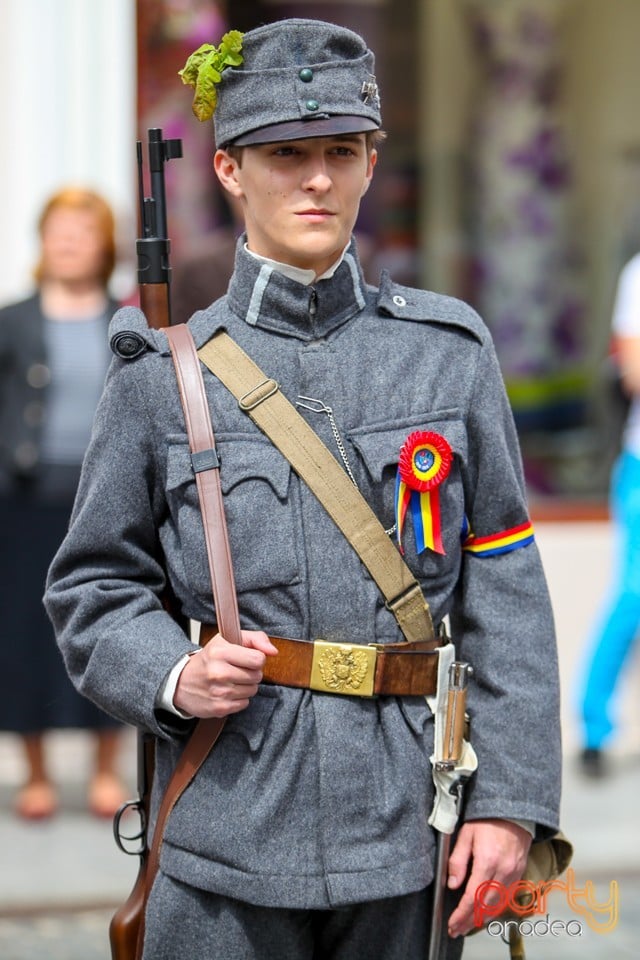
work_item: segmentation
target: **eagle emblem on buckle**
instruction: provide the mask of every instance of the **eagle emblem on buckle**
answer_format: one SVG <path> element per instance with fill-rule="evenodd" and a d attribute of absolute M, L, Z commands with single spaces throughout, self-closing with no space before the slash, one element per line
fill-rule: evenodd
<path fill-rule="evenodd" d="M 315 641 L 310 688 L 325 692 L 361 696 L 372 696 L 375 670 L 376 652 L 375 648 L 356 645 Z"/>

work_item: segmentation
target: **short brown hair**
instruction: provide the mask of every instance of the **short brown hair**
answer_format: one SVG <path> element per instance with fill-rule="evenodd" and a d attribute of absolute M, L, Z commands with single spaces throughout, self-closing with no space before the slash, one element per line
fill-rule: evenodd
<path fill-rule="evenodd" d="M 91 212 L 94 215 L 103 240 L 103 265 L 101 273 L 101 280 L 106 287 L 113 271 L 116 260 L 115 219 L 111 208 L 104 198 L 94 191 L 80 187 L 70 186 L 61 189 L 51 196 L 43 208 L 38 221 L 38 232 L 41 237 L 49 216 L 55 211 L 61 209 Z M 43 281 L 44 265 L 41 256 L 34 270 L 33 275 L 38 285 Z"/>

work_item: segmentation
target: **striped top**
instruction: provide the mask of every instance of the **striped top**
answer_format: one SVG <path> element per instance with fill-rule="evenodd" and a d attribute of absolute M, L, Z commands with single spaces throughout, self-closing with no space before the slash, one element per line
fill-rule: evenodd
<path fill-rule="evenodd" d="M 43 425 L 42 458 L 46 464 L 81 464 L 90 436 L 95 410 L 102 391 L 105 375 L 110 359 L 110 352 L 106 336 L 107 314 L 102 314 L 82 320 L 53 320 L 45 318 L 45 342 L 51 376 Z"/>

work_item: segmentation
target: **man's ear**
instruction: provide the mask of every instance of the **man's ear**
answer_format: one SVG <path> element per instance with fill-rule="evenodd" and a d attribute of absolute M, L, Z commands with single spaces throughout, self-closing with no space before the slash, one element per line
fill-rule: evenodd
<path fill-rule="evenodd" d="M 361 194 L 361 198 L 365 195 L 371 183 L 375 166 L 376 166 L 378 154 L 376 150 L 372 149 L 369 154 L 366 175 L 366 179 Z"/>
<path fill-rule="evenodd" d="M 243 196 L 243 192 L 237 176 L 239 168 L 237 160 L 224 150 L 218 149 L 214 155 L 213 164 L 214 170 L 222 186 L 234 197 L 239 198 Z"/>

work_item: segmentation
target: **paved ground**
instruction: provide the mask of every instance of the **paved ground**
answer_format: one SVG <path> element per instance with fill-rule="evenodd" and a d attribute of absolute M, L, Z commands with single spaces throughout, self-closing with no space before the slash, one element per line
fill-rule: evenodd
<path fill-rule="evenodd" d="M 620 698 L 623 733 L 613 744 L 610 775 L 605 781 L 584 781 L 576 771 L 575 756 L 578 737 L 572 710 L 575 682 L 585 635 L 602 592 L 602 576 L 607 567 L 610 547 L 607 528 L 604 524 L 548 525 L 538 531 L 556 610 L 565 700 L 563 717 L 566 763 L 562 824 L 577 849 L 573 865 L 576 887 L 593 882 L 592 903 L 603 904 L 612 894 L 611 882 L 618 882 L 618 923 L 606 936 L 593 931 L 571 908 L 562 890 L 549 895 L 549 922 L 555 921 L 554 935 L 538 925 L 537 935 L 527 936 L 527 960 L 613 960 L 640 956 L 640 822 L 637 799 L 640 794 L 640 751 L 637 661 L 627 679 Z M 0 959 L 16 960 L 109 960 L 107 929 L 113 908 L 125 898 L 135 878 L 137 862 L 116 850 L 110 824 L 91 817 L 85 810 L 83 776 L 90 763 L 89 744 L 80 732 L 50 735 L 51 760 L 63 792 L 61 813 L 47 824 L 23 824 L 11 814 L 11 797 L 23 774 L 16 742 L 10 735 L 0 735 Z M 483 932 L 468 940 L 464 960 L 506 960 L 509 951 L 497 938 Z M 122 773 L 134 789 L 135 737 L 127 736 Z"/>

